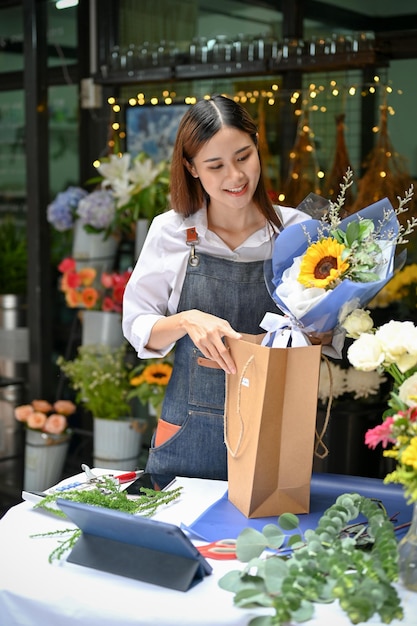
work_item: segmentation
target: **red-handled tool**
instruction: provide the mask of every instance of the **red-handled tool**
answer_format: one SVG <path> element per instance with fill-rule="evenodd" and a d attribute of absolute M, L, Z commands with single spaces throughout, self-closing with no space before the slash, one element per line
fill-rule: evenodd
<path fill-rule="evenodd" d="M 120 484 L 136 480 L 143 472 L 145 470 L 139 470 L 137 471 L 133 471 L 123 474 L 114 477 L 114 479 L 118 481 L 119 485 Z"/>
<path fill-rule="evenodd" d="M 231 560 L 237 558 L 236 553 L 236 539 L 224 539 L 222 540 L 218 540 L 202 546 L 197 546 L 198 551 L 206 558 L 209 558 L 219 560 Z"/>

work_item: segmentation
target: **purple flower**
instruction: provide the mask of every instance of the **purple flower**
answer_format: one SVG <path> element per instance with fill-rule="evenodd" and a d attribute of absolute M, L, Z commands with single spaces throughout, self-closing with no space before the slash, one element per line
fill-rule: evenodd
<path fill-rule="evenodd" d="M 70 186 L 66 191 L 58 193 L 54 201 L 49 204 L 47 208 L 47 220 L 56 230 L 61 231 L 70 230 L 74 225 L 74 221 L 76 218 L 76 213 L 80 200 L 86 196 L 87 192 L 80 187 Z"/>
<path fill-rule="evenodd" d="M 82 224 L 91 226 L 97 229 L 104 230 L 110 225 L 114 218 L 115 214 L 115 203 L 112 195 L 109 191 L 103 190 L 97 190 L 89 194 L 81 200 L 78 206 L 77 213 Z"/>

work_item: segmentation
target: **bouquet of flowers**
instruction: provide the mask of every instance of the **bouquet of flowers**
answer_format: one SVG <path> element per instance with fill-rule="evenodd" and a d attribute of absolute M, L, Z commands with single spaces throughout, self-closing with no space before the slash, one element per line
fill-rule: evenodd
<path fill-rule="evenodd" d="M 52 404 L 44 400 L 33 400 L 31 404 L 21 405 L 17 406 L 14 410 L 15 418 L 20 422 L 24 423 L 29 429 L 39 431 L 45 433 L 58 435 L 64 433 L 68 427 L 68 423 L 67 418 L 75 412 L 76 407 L 71 401 L 65 400 L 59 400 Z"/>
<path fill-rule="evenodd" d="M 401 483 L 410 501 L 417 502 L 417 327 L 410 321 L 401 322 L 392 320 L 375 329 L 369 311 L 357 310 L 347 317 L 344 323 L 348 337 L 354 338 L 354 342 L 349 346 L 347 353 L 348 360 L 358 370 L 365 372 L 375 371 L 381 373 L 386 372 L 393 378 L 393 386 L 388 403 L 388 409 L 384 412 L 381 424 L 367 431 L 364 442 L 373 449 L 380 443 L 384 449 L 384 456 L 394 458 L 396 462 L 396 469 L 385 477 L 384 482 Z"/>
<path fill-rule="evenodd" d="M 412 197 L 412 187 L 403 199 L 399 199 L 399 206 L 395 211 L 388 199 L 384 199 L 342 220 L 339 215 L 344 202 L 346 190 L 352 183 L 352 172 L 348 169 L 336 203 L 330 202 L 330 211 L 320 220 L 313 219 L 286 228 L 280 234 L 274 249 L 270 271 L 271 280 L 270 291 L 274 300 L 286 317 L 268 314 L 260 325 L 268 331 L 266 341 L 270 343 L 274 333 L 273 345 L 286 345 L 291 334 L 293 345 L 309 344 L 308 335 L 322 334 L 333 330 L 333 350 L 324 345 L 323 352 L 339 358 L 344 341 L 344 333 L 339 325 L 353 309 L 365 306 L 392 277 L 394 270 L 394 256 L 396 245 L 406 243 L 406 236 L 412 232 L 417 224 L 417 219 L 413 218 L 405 227 L 400 224 L 398 215 L 407 210 L 406 205 Z"/>
<path fill-rule="evenodd" d="M 113 272 L 103 272 L 98 278 L 97 271 L 94 267 L 86 267 L 77 271 L 77 266 L 74 258 L 68 257 L 63 260 L 58 267 L 62 275 L 60 283 L 60 289 L 64 292 L 67 306 L 74 308 L 80 307 L 92 310 L 112 311 L 121 314 L 124 291 L 131 274 L 130 270 L 121 273 Z"/>
<path fill-rule="evenodd" d="M 130 381 L 132 389 L 129 395 L 129 399 L 137 397 L 143 405 L 151 404 L 159 415 L 165 393 L 166 387 L 170 379 L 172 371 L 172 364 L 168 361 L 162 361 L 159 359 L 148 359 L 132 370 Z"/>

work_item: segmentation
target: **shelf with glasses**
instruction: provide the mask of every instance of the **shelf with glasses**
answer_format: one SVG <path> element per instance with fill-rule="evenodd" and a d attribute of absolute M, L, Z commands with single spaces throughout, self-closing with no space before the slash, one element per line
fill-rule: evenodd
<path fill-rule="evenodd" d="M 274 75 L 295 71 L 306 73 L 386 66 L 390 63 L 388 57 L 373 49 L 354 52 L 335 53 L 311 55 L 280 56 L 270 59 L 237 62 L 233 61 L 198 63 L 184 63 L 163 67 L 152 67 L 128 70 L 124 69 L 110 71 L 107 67 L 103 67 L 101 73 L 95 76 L 95 83 L 114 85 L 125 85 L 146 82 L 154 82 L 188 80 L 194 80 L 211 78 Z"/>

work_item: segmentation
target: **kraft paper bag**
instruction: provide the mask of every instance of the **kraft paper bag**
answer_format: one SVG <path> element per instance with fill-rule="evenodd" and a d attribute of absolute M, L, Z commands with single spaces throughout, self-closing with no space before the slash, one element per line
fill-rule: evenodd
<path fill-rule="evenodd" d="M 237 368 L 237 374 L 227 375 L 226 384 L 225 417 L 225 441 L 228 451 L 228 499 L 248 518 L 277 516 L 285 512 L 298 513 L 308 513 L 310 505 L 310 486 L 315 443 L 316 415 L 321 352 L 321 345 L 297 347 L 275 348 L 260 345 L 264 335 L 244 335 L 242 340 L 228 340 L 228 345 Z"/>

